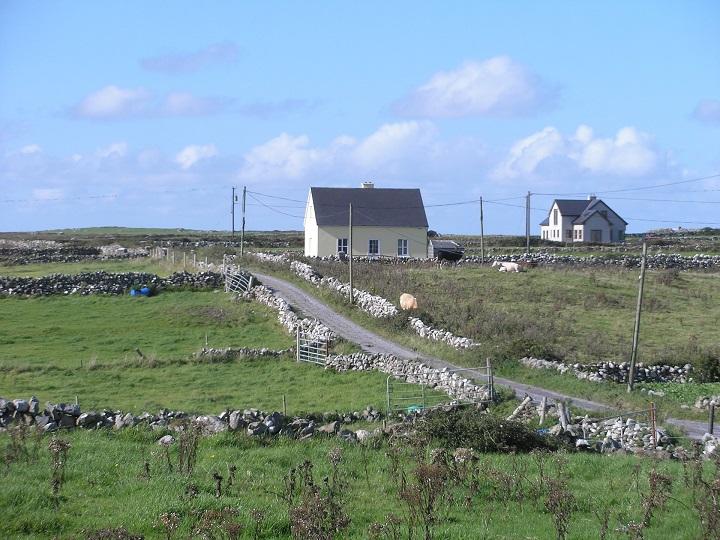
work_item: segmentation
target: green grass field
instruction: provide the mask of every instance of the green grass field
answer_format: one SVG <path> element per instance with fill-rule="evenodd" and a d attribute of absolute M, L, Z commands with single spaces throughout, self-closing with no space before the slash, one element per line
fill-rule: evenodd
<path fill-rule="evenodd" d="M 72 402 L 77 397 L 83 409 L 120 409 L 137 412 L 157 410 L 163 407 L 202 413 L 219 413 L 222 409 L 255 407 L 280 410 L 285 395 L 289 413 L 360 410 L 369 405 L 379 408 L 384 406 L 386 376 L 379 373 L 335 373 L 314 365 L 298 364 L 288 357 L 230 361 L 225 363 L 203 363 L 192 360 L 191 355 L 207 344 L 212 347 L 239 347 L 287 349 L 295 342 L 279 324 L 273 311 L 258 303 L 234 301 L 223 292 L 165 292 L 155 297 L 97 296 L 22 298 L 0 298 L 0 395 L 11 398 L 37 396 L 44 402 Z M 348 352 L 349 344 L 339 343 L 339 350 Z"/>
<path fill-rule="evenodd" d="M 178 264 L 173 265 L 164 261 L 159 261 L 148 258 L 138 258 L 136 259 L 93 260 L 65 263 L 42 263 L 36 264 L 4 266 L 0 265 L 0 276 L 40 277 L 56 273 L 63 274 L 74 274 L 99 271 L 114 272 L 144 272 L 167 276 L 173 272 L 182 270 L 182 258 Z"/>
<path fill-rule="evenodd" d="M 61 433 L 71 444 L 57 510 L 50 489 L 49 437 L 38 440 L 37 459 L 8 465 L 1 470 L 3 488 L 0 494 L 0 535 L 9 538 L 75 538 L 103 528 L 120 527 L 149 538 L 166 538 L 160 515 L 175 512 L 180 522 L 169 538 L 202 537 L 203 527 L 215 528 L 212 538 L 231 538 L 219 523 L 211 523 L 207 511 L 229 509 L 223 512 L 230 523 L 238 523 L 245 529 L 242 538 L 290 538 L 288 507 L 282 498 L 286 473 L 306 460 L 312 462 L 315 482 L 332 473 L 327 454 L 337 446 L 342 452 L 338 475 L 345 484 L 340 493 L 341 509 L 351 518 L 348 528 L 338 534 L 337 538 L 370 538 L 369 528 L 373 522 L 385 522 L 390 513 L 399 518 L 399 538 L 407 538 L 407 508 L 398 497 L 399 472 L 403 470 L 411 483 L 417 463 L 430 460 L 430 447 L 415 449 L 401 445 L 393 449 L 385 443 L 377 448 L 320 439 L 305 441 L 251 439 L 244 435 L 227 433 L 200 440 L 194 472 L 188 477 L 177 471 L 177 447 L 169 450 L 174 472 L 169 472 L 157 440 L 163 433 L 140 428 L 115 431 Z M 648 489 L 648 475 L 653 468 L 670 478 L 669 500 L 653 514 L 644 539 L 692 539 L 701 537 L 699 521 L 679 463 L 622 456 L 573 454 L 543 459 L 546 478 L 564 478 L 575 501 L 569 519 L 568 538 L 581 540 L 600 537 L 601 516 L 608 511 L 609 538 L 627 537 L 613 529 L 642 520 Z M 432 532 L 437 539 L 547 539 L 556 537 L 551 514 L 545 509 L 548 482 L 539 483 L 538 458 L 525 454 L 488 454 L 480 456 L 478 481 L 471 490 L 469 477 L 445 484 L 451 497 L 443 497 Z M 224 478 L 222 495 L 217 499 L 212 474 L 217 472 Z M 233 486 L 226 486 L 230 464 L 238 468 Z M 256 521 L 250 516 L 255 508 L 264 513 L 255 537 Z M 144 461 L 150 464 L 150 478 L 144 477 Z M 0 444 L 8 444 L 8 435 L 1 435 Z M 33 457 L 33 441 L 28 441 L 29 455 Z M 418 528 L 414 538 L 425 537 Z"/>
<path fill-rule="evenodd" d="M 527 354 L 559 357 L 569 362 L 626 361 L 629 356 L 637 297 L 637 270 L 606 269 L 593 270 L 538 268 L 519 274 L 505 274 L 490 268 L 418 268 L 360 263 L 355 266 L 355 285 L 396 302 L 401 293 L 408 292 L 416 296 L 423 318 L 460 335 L 473 338 L 482 343 L 480 354 L 495 356 L 504 353 L 509 357 Z M 684 357 L 691 345 L 714 348 L 720 340 L 720 279 L 717 274 L 687 272 L 675 276 L 663 271 L 651 271 L 647 274 L 644 301 L 644 312 L 641 326 L 639 360 L 648 363 L 686 363 Z M 321 273 L 346 279 L 347 268 L 339 263 L 313 262 Z"/>
<path fill-rule="evenodd" d="M 487 357 L 491 358 L 496 375 L 524 382 L 570 395 L 604 403 L 619 410 L 636 410 L 646 408 L 651 400 L 645 394 L 638 391 L 628 395 L 625 386 L 613 383 L 598 383 L 581 380 L 571 375 L 561 375 L 555 371 L 532 369 L 519 365 L 517 359 L 522 356 L 507 356 L 511 339 L 499 329 L 498 335 L 489 339 L 481 349 L 458 351 L 448 346 L 426 340 L 404 328 L 396 327 L 385 320 L 373 318 L 356 308 L 348 305 L 347 300 L 324 288 L 318 288 L 294 275 L 290 270 L 269 264 L 258 264 L 257 260 L 249 258 L 243 263 L 250 268 L 255 267 L 288 280 L 332 306 L 336 310 L 351 318 L 360 324 L 411 349 L 444 359 L 458 365 L 469 367 L 484 365 Z M 693 405 L 688 401 L 682 401 L 669 392 L 666 397 L 653 396 L 661 418 L 668 416 L 700 420 L 707 420 L 707 412 L 684 408 L 680 405 Z M 712 385 L 694 385 L 693 394 L 713 391 Z M 716 276 L 701 274 L 697 278 L 720 281 Z M 489 274 L 491 279 L 510 277 L 498 272 Z M 663 338 L 690 339 L 686 334 L 680 337 L 676 333 Z M 710 339 L 718 333 L 714 328 L 709 328 Z M 553 337 L 537 334 L 543 342 Z M 492 289 L 492 284 L 486 283 L 477 287 Z M 675 347 L 660 352 L 664 354 L 674 351 Z M 413 270 L 410 274 L 417 272 L 421 273 L 426 270 Z M 684 350 L 683 345 L 679 345 L 678 350 Z M 437 272 L 430 268 L 427 272 Z M 705 334 L 705 342 L 710 341 Z M 506 292 L 509 285 L 505 282 Z M 645 341 L 640 342 L 644 348 Z M 387 286 L 387 280 L 382 284 Z M 668 325 L 671 320 L 668 316 Z"/>
<path fill-rule="evenodd" d="M 138 358 L 137 348 L 147 357 L 161 360 L 185 358 L 205 345 L 206 334 L 209 346 L 224 347 L 287 348 L 293 341 L 280 327 L 273 312 L 260 304 L 234 302 L 221 291 L 209 292 L 164 292 L 154 297 L 106 296 L 55 296 L 32 298 L 0 298 L 0 364 L 3 370 L 30 367 L 76 368 L 89 363 L 105 364 Z"/>
<path fill-rule="evenodd" d="M 118 366 L 94 368 L 43 368 L 22 372 L 10 371 L 0 375 L 0 396 L 28 398 L 35 394 L 42 402 L 74 402 L 76 395 L 83 410 L 116 409 L 138 413 L 145 411 L 155 412 L 161 408 L 177 409 L 195 413 L 218 414 L 227 408 L 232 409 L 259 408 L 265 410 L 282 410 L 285 395 L 288 414 L 300 414 L 304 412 L 346 411 L 359 411 L 370 405 L 384 411 L 386 376 L 376 372 L 366 373 L 359 372 L 337 373 L 312 364 L 298 363 L 292 357 L 241 359 L 222 363 L 164 362 L 149 365 L 143 361 L 122 363 Z"/>

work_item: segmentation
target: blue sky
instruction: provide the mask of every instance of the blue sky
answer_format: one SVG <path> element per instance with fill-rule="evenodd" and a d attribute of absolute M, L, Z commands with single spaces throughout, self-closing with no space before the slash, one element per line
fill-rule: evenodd
<path fill-rule="evenodd" d="M 720 4 L 716 2 L 324 2 L 58 2 L 4 1 L 0 13 L 0 231 L 104 225 L 229 229 L 230 186 L 246 186 L 253 194 L 246 209 L 249 229 L 299 229 L 308 186 L 355 186 L 372 179 L 378 187 L 420 187 L 427 206 L 484 198 L 487 233 L 523 233 L 523 193 L 549 194 L 532 196 L 534 234 L 555 193 L 597 193 L 630 222 L 630 232 L 664 226 L 720 224 L 720 157 Z M 444 232 L 471 233 L 479 230 L 477 204 L 427 208 L 431 228 Z M 713 178 L 651 189 L 636 188 L 706 177 Z"/>

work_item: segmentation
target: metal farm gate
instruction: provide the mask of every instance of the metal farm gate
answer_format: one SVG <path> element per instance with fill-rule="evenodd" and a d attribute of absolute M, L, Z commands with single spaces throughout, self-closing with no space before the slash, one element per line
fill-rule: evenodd
<path fill-rule="evenodd" d="M 304 361 L 321 365 L 325 365 L 329 352 L 329 342 L 325 339 L 312 336 L 310 334 L 303 332 L 298 328 L 296 331 L 296 358 L 298 362 Z"/>
<path fill-rule="evenodd" d="M 224 274 L 225 278 L 225 292 L 228 292 L 240 294 L 247 292 L 253 285 L 253 275 L 243 271 L 235 271 L 230 268 L 226 267 Z"/>
<path fill-rule="evenodd" d="M 387 377 L 386 384 L 386 411 L 389 416 L 395 413 L 403 412 L 408 413 L 449 404 L 472 404 L 489 403 L 494 400 L 494 378 L 489 359 L 484 367 L 448 370 L 448 373 L 472 372 L 468 374 L 476 384 L 484 384 L 488 390 L 488 398 L 477 400 L 465 400 L 454 398 L 441 391 L 442 395 L 422 384 L 399 380 L 392 376 Z"/>

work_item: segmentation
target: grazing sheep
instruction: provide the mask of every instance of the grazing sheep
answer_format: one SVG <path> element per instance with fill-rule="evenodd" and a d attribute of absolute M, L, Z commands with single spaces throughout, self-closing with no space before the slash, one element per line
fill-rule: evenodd
<path fill-rule="evenodd" d="M 504 272 L 515 272 L 517 273 L 521 271 L 520 264 L 513 262 L 504 262 L 495 260 L 492 264 L 492 267 L 499 267 L 499 271 Z"/>
<path fill-rule="evenodd" d="M 418 308 L 417 301 L 414 296 L 407 293 L 403 293 L 400 297 L 400 305 L 401 309 L 406 311 L 409 310 L 414 310 Z"/>

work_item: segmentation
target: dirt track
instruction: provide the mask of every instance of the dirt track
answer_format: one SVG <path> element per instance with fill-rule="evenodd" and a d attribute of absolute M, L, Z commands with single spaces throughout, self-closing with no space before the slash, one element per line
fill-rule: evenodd
<path fill-rule="evenodd" d="M 284 280 L 266 274 L 254 273 L 263 283 L 274 290 L 294 308 L 305 315 L 319 320 L 344 339 L 357 344 L 364 350 L 370 353 L 391 354 L 401 358 L 419 360 L 434 367 L 453 369 L 463 369 L 460 367 L 440 359 L 424 355 L 401 346 L 368 330 L 333 310 L 325 304 L 298 287 Z M 536 402 L 545 397 L 550 401 L 566 400 L 578 407 L 592 411 L 612 411 L 611 407 L 603 404 L 502 378 L 495 377 L 495 384 L 510 387 L 520 399 L 527 394 Z M 672 418 L 668 418 L 666 422 L 681 428 L 692 438 L 699 439 L 706 431 L 706 424 L 702 422 Z M 472 372 L 465 372 L 465 376 L 472 378 Z"/>

